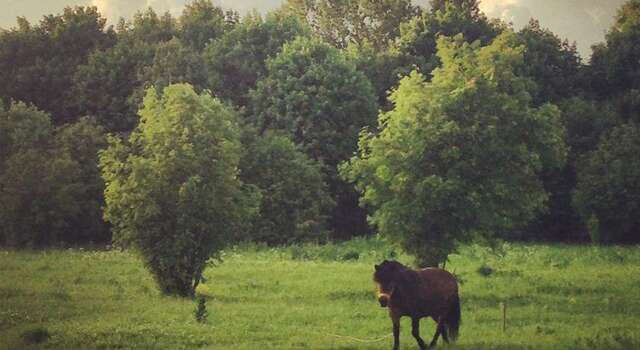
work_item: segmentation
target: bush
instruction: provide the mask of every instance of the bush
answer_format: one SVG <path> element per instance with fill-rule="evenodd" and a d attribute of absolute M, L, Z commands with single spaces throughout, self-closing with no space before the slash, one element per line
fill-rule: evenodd
<path fill-rule="evenodd" d="M 630 123 L 613 129 L 611 133 L 602 139 L 597 149 L 583 158 L 578 165 L 578 181 L 574 197 L 574 203 L 584 221 L 589 224 L 590 234 L 595 243 L 635 243 L 640 242 L 640 129 L 634 124 Z"/>
<path fill-rule="evenodd" d="M 26 343 L 31 344 L 40 344 L 47 341 L 50 337 L 50 333 L 46 328 L 42 327 L 35 328 L 29 329 L 21 333 L 21 337 Z"/>
<path fill-rule="evenodd" d="M 15 247 L 32 246 L 46 246 L 58 244 L 79 244 L 91 242 L 107 242 L 109 238 L 108 228 L 102 220 L 101 214 L 103 185 L 97 167 L 97 153 L 106 143 L 102 129 L 90 120 L 84 119 L 57 129 L 53 128 L 48 115 L 22 103 L 15 103 L 6 111 L 0 109 L 0 200 L 0 243 Z"/>
<path fill-rule="evenodd" d="M 273 245 L 314 240 L 323 240 L 327 238 L 326 213 L 333 203 L 328 194 L 320 164 L 311 159 L 292 143 L 288 137 L 267 133 L 252 144 L 243 160 L 242 169 L 242 180 L 257 187 L 261 195 L 258 215 L 252 220 L 250 240 Z"/>
<path fill-rule="evenodd" d="M 200 281 L 207 261 L 235 237 L 239 223 L 243 220 L 246 206 L 238 175 L 241 148 L 235 113 L 207 93 L 197 95 L 189 84 L 178 84 L 166 87 L 161 95 L 157 95 L 153 87 L 148 90 L 140 113 L 141 121 L 126 143 L 114 137 L 109 138 L 109 148 L 101 154 L 100 161 L 103 177 L 106 183 L 105 196 L 106 203 L 105 218 L 113 224 L 114 243 L 122 245 L 133 245 L 139 249 L 146 265 L 151 270 L 163 293 L 191 297 Z"/>

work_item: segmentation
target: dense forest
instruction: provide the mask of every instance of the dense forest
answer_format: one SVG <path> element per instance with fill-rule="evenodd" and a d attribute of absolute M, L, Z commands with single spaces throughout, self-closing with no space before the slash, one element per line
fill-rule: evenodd
<path fill-rule="evenodd" d="M 534 21 L 516 32 L 510 24 L 484 16 L 476 0 L 432 0 L 429 7 L 414 6 L 409 0 L 368 1 L 290 0 L 272 13 L 245 15 L 219 7 L 208 0 L 193 0 L 178 18 L 149 9 L 110 27 L 95 7 L 69 7 L 34 24 L 18 17 L 15 27 L 0 32 L 0 245 L 19 248 L 96 244 L 132 245 L 138 247 L 166 292 L 187 295 L 195 290 L 206 261 L 229 242 L 248 241 L 277 245 L 308 241 L 323 242 L 379 233 L 395 238 L 424 265 L 441 264 L 460 242 L 496 239 L 610 243 L 640 243 L 640 0 L 630 0 L 620 8 L 604 42 L 593 46 L 589 61 L 579 56 L 575 46 Z"/>

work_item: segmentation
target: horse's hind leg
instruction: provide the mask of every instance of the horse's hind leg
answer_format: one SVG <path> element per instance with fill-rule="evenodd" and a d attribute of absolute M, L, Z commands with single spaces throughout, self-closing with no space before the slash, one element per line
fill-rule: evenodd
<path fill-rule="evenodd" d="M 432 340 L 428 348 L 432 348 L 436 346 L 438 338 L 442 334 L 444 339 L 448 342 L 448 336 L 446 335 L 446 331 L 444 327 L 444 323 L 440 317 L 436 322 L 437 322 L 436 331 Z"/>
<path fill-rule="evenodd" d="M 415 317 L 413 318 L 412 319 L 412 334 L 413 336 L 416 340 L 421 350 L 425 350 L 426 349 L 426 345 L 420 335 L 419 329 L 420 319 L 416 317 Z"/>
<path fill-rule="evenodd" d="M 444 323 L 439 323 L 438 326 L 439 327 L 441 327 L 441 333 L 442 337 L 445 342 L 445 343 L 449 343 L 449 338 L 448 334 L 449 334 L 448 328 L 444 325 Z M 443 325 L 441 326 L 440 326 L 441 324 Z"/>

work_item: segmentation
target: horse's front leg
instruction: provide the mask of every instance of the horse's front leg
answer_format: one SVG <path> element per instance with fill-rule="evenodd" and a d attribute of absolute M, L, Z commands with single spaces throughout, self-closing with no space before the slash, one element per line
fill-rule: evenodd
<path fill-rule="evenodd" d="M 394 343 L 393 350 L 399 350 L 399 346 L 400 328 L 400 317 L 392 314 L 391 317 L 393 328 Z"/>
<path fill-rule="evenodd" d="M 425 350 L 426 346 L 423 340 L 420 336 L 420 330 L 419 332 L 420 326 L 420 319 L 417 317 L 413 317 L 412 320 L 412 334 L 413 336 L 416 340 L 421 350 Z"/>

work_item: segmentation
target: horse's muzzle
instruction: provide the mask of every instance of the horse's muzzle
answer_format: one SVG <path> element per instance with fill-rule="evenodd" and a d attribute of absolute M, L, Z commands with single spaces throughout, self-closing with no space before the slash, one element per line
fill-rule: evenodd
<path fill-rule="evenodd" d="M 378 300 L 380 304 L 381 307 L 387 307 L 389 303 L 389 296 L 387 295 L 380 295 L 378 298 Z"/>

